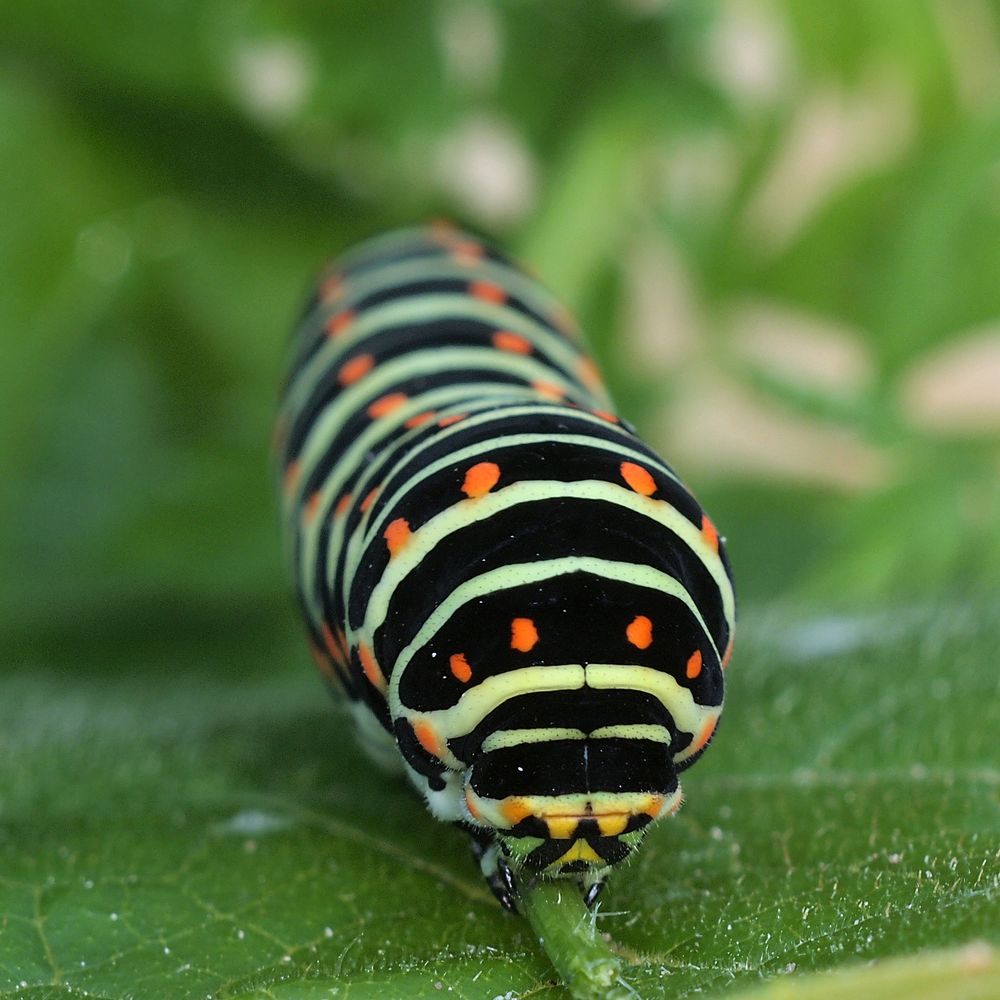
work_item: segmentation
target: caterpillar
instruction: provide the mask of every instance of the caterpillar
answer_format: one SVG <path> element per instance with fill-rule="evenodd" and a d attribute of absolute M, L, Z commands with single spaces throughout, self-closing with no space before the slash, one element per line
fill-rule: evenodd
<path fill-rule="evenodd" d="M 731 658 L 735 600 L 729 563 L 717 529 L 673 471 L 619 418 L 567 312 L 535 279 L 498 250 L 447 224 L 436 224 L 374 238 L 347 253 L 324 270 L 294 334 L 275 432 L 284 532 L 313 658 L 329 685 L 347 699 L 360 739 L 377 761 L 402 768 L 435 817 L 465 829 L 486 880 L 503 906 L 516 911 L 519 886 L 539 877 L 574 878 L 590 906 L 611 870 L 634 852 L 654 819 L 674 813 L 683 801 L 678 775 L 701 756 L 714 734 L 723 703 L 724 670 Z"/>

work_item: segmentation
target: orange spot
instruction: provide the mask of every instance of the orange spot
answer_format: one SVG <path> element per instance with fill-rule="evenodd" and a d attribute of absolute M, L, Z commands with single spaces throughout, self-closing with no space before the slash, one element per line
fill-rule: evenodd
<path fill-rule="evenodd" d="M 468 291 L 470 295 L 483 301 L 493 304 L 502 304 L 506 302 L 507 298 L 506 292 L 498 285 L 494 283 L 485 281 L 475 281 L 470 283 Z"/>
<path fill-rule="evenodd" d="M 536 381 L 532 383 L 532 388 L 540 395 L 548 399 L 560 400 L 564 398 L 564 392 L 562 388 L 556 384 L 542 381 Z"/>
<path fill-rule="evenodd" d="M 409 418 L 405 421 L 404 426 L 411 429 L 422 425 L 434 419 L 435 415 L 434 411 L 426 411 Z"/>
<path fill-rule="evenodd" d="M 518 823 L 526 817 L 532 814 L 531 810 L 520 798 L 508 798 L 503 800 L 500 806 L 500 811 L 504 818 L 513 826 Z"/>
<path fill-rule="evenodd" d="M 503 351 L 524 355 L 531 354 L 533 349 L 529 340 L 522 336 L 508 331 L 499 331 L 493 334 L 492 339 L 494 346 Z"/>
<path fill-rule="evenodd" d="M 360 512 L 364 513 L 368 511 L 374 502 L 378 495 L 380 487 L 376 486 L 368 492 L 362 501 L 359 507 Z"/>
<path fill-rule="evenodd" d="M 621 463 L 620 470 L 622 478 L 631 489 L 642 496 L 650 496 L 656 492 L 657 487 L 651 474 L 644 467 L 628 461 Z"/>
<path fill-rule="evenodd" d="M 558 304 L 552 307 L 550 314 L 550 319 L 555 327 L 562 332 L 568 334 L 576 334 L 577 324 L 572 314 L 564 305 Z"/>
<path fill-rule="evenodd" d="M 380 667 L 369 648 L 365 644 L 361 644 L 358 649 L 358 654 L 362 669 L 364 674 L 371 684 L 380 691 L 384 693 L 387 687 L 385 678 Z"/>
<path fill-rule="evenodd" d="M 700 649 L 696 649 L 689 658 L 686 665 L 686 675 L 688 679 L 693 679 L 699 676 L 702 670 L 703 662 L 703 658 Z"/>
<path fill-rule="evenodd" d="M 443 217 L 439 217 L 430 220 L 427 225 L 426 230 L 428 238 L 435 242 L 449 244 L 455 240 L 458 231 L 455 225 L 450 219 Z"/>
<path fill-rule="evenodd" d="M 327 624 L 324 622 L 321 626 L 321 632 L 327 651 L 334 660 L 339 661 L 343 661 L 346 657 L 346 641 L 343 646 L 339 645 L 337 640 Z"/>
<path fill-rule="evenodd" d="M 327 304 L 331 304 L 342 296 L 345 287 L 343 279 L 340 275 L 335 274 L 323 280 L 320 286 L 319 294 L 320 300 Z"/>
<path fill-rule="evenodd" d="M 466 788 L 465 795 L 466 805 L 471 815 L 477 820 L 481 820 L 481 815 L 473 800 L 473 794 L 470 788 Z"/>
<path fill-rule="evenodd" d="M 652 621 L 646 616 L 640 615 L 635 617 L 626 629 L 626 636 L 629 642 L 634 646 L 640 649 L 646 649 L 651 645 L 653 640 L 652 631 Z"/>
<path fill-rule="evenodd" d="M 664 797 L 660 795 L 651 795 L 648 804 L 639 811 L 646 813 L 655 819 L 659 815 L 663 808 L 664 804 Z"/>
<path fill-rule="evenodd" d="M 367 409 L 368 415 L 373 419 L 379 419 L 389 414 L 406 403 L 408 398 L 405 394 L 396 392 L 386 395 L 373 402 Z"/>
<path fill-rule="evenodd" d="M 520 617 L 512 619 L 511 626 L 511 648 L 521 652 L 528 652 L 537 644 L 539 637 L 536 627 L 532 619 Z"/>
<path fill-rule="evenodd" d="M 391 556 L 395 556 L 399 553 L 409 540 L 412 534 L 408 523 L 405 518 L 397 518 L 390 523 L 385 530 L 384 535 Z"/>
<path fill-rule="evenodd" d="M 438 426 L 442 427 L 446 427 L 465 419 L 469 415 L 465 413 L 453 414 L 439 419 Z"/>
<path fill-rule="evenodd" d="M 713 523 L 707 516 L 703 514 L 702 521 L 702 534 L 706 542 L 715 552 L 719 552 L 719 542 L 718 533 Z"/>
<path fill-rule="evenodd" d="M 614 414 L 608 411 L 602 410 L 593 410 L 592 413 L 605 421 L 616 424 L 620 422 L 618 417 Z"/>
<path fill-rule="evenodd" d="M 585 356 L 580 359 L 577 366 L 577 374 L 583 384 L 589 389 L 593 391 L 602 389 L 603 383 L 599 370 L 592 359 Z"/>
<path fill-rule="evenodd" d="M 723 670 L 727 669 L 731 660 L 734 646 L 734 642 L 732 638 L 730 638 L 722 659 L 721 664 Z"/>
<path fill-rule="evenodd" d="M 355 382 L 374 367 L 375 361 L 371 354 L 363 354 L 354 357 L 348 361 L 339 369 L 337 377 L 342 386 L 347 386 Z"/>
<path fill-rule="evenodd" d="M 472 678 L 472 670 L 463 653 L 457 653 L 450 656 L 450 669 L 455 678 L 463 683 L 467 683 Z"/>
<path fill-rule="evenodd" d="M 472 240 L 459 238 L 451 240 L 452 258 L 457 265 L 467 267 L 473 267 L 479 264 L 485 255 L 482 247 Z"/>
<path fill-rule="evenodd" d="M 461 490 L 469 497 L 474 499 L 482 497 L 489 493 L 499 480 L 500 476 L 500 469 L 497 464 L 490 462 L 481 462 L 474 465 L 467 470 Z"/>
<path fill-rule="evenodd" d="M 326 326 L 327 334 L 332 338 L 336 338 L 342 335 L 349 327 L 354 322 L 355 314 L 353 310 L 344 310 L 335 315 L 327 322 Z"/>
<path fill-rule="evenodd" d="M 298 485 L 301 474 L 301 463 L 297 460 L 293 460 L 286 468 L 284 473 L 282 486 L 283 492 L 286 498 L 290 496 L 295 490 Z"/>
<path fill-rule="evenodd" d="M 431 755 L 439 759 L 442 754 L 442 746 L 439 735 L 432 725 L 432 724 L 424 720 L 413 723 L 413 731 L 420 745 Z"/>
<path fill-rule="evenodd" d="M 313 522 L 318 514 L 321 497 L 320 491 L 317 490 L 312 493 L 304 507 L 303 512 L 306 524 Z"/>
<path fill-rule="evenodd" d="M 347 511 L 352 500 L 351 494 L 345 492 L 339 499 L 335 507 L 335 516 L 343 516 Z"/>
<path fill-rule="evenodd" d="M 694 743 L 692 753 L 696 753 L 704 748 L 713 734 L 717 724 L 717 718 L 709 718 L 702 727 Z"/>

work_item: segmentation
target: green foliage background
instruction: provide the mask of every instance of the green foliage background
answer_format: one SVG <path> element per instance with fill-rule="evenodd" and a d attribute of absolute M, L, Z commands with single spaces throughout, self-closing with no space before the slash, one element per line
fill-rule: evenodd
<path fill-rule="evenodd" d="M 884 473 L 847 488 L 762 467 L 724 468 L 678 464 L 726 532 L 744 603 L 726 718 L 716 746 L 687 780 L 690 803 L 613 886 L 598 920 L 623 949 L 642 997 L 673 996 L 1000 937 L 1000 706 L 996 654 L 1000 632 L 1000 431 L 995 417 L 960 426 L 916 420 L 904 391 L 912 371 L 996 322 L 1000 309 L 1000 5 L 992 0 L 568 2 L 304 3 L 7 0 L 0 8 L 0 997 L 563 997 L 526 925 L 499 912 L 477 878 L 459 837 L 435 825 L 400 787 L 376 782 L 310 670 L 285 586 L 266 453 L 283 343 L 310 276 L 322 260 L 369 233 L 435 216 L 456 216 L 527 257 L 577 312 L 623 408 L 653 439 L 672 440 L 670 408 L 705 372 L 806 429 L 837 432 L 878 457 Z M 863 103 L 888 79 L 905 136 L 884 154 L 854 161 L 782 238 L 770 240 L 760 196 L 810 112 L 827 97 Z M 752 298 L 856 330 L 871 376 L 849 391 L 830 393 L 747 360 L 727 331 L 728 310 Z M 628 315 L 636 243 L 671 248 L 702 316 L 694 359 L 660 370 L 637 363 Z M 442 152 L 469 121 L 499 122 L 532 164 L 531 200 L 503 215 L 469 197 L 441 170 Z M 751 43 L 762 19 L 782 38 L 756 92 L 727 75 L 725 31 Z M 987 975 L 986 996 L 999 994 L 995 958 L 960 952 L 954 977 Z M 446 43 L 456 25 L 493 41 L 467 66 Z M 674 157 L 706 148 L 681 192 L 662 181 Z M 908 995 L 942 996 L 923 964 Z"/>

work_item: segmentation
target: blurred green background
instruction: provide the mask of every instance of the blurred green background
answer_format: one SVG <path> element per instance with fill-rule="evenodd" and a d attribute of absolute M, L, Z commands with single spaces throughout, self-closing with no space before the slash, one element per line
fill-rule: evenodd
<path fill-rule="evenodd" d="M 457 985 L 455 996 L 564 995 L 523 923 L 501 915 L 465 857 L 460 836 L 435 824 L 393 784 L 375 782 L 311 670 L 283 568 L 267 453 L 285 339 L 321 262 L 376 231 L 448 215 L 529 261 L 579 317 L 622 410 L 683 474 L 727 536 L 743 608 L 729 703 L 718 745 L 690 779 L 691 803 L 611 885 L 605 927 L 623 942 L 644 997 L 672 995 L 996 936 L 998 816 L 996 649 L 1000 545 L 1000 2 L 994 0 L 679 0 L 260 3 L 228 0 L 5 0 L 0 10 L 0 981 L 32 1000 L 88 996 L 328 996 L 349 980 L 352 998 L 426 996 L 429 975 Z"/>
<path fill-rule="evenodd" d="M 693 484 L 727 532 L 746 605 L 809 592 L 832 602 L 934 600 L 942 585 L 993 586 L 1000 575 L 1000 281 L 1000 5 L 990 0 L 790 2 L 407 2 L 311 4 L 8 1 L 0 37 L 0 288 L 2 625 L 18 662 L 177 659 L 179 646 L 242 642 L 256 663 L 275 665 L 278 633 L 292 628 L 268 479 L 267 442 L 284 340 L 310 277 L 325 258 L 375 231 L 440 215 L 456 218 L 527 258 L 577 313 L 624 409 Z"/>

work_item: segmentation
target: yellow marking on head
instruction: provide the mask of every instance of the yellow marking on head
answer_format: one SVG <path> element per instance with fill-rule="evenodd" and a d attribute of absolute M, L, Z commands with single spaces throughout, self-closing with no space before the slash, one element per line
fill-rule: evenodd
<path fill-rule="evenodd" d="M 579 823 L 581 817 L 573 815 L 551 815 L 545 817 L 550 838 L 564 840 L 568 840 L 576 829 Z"/>
<path fill-rule="evenodd" d="M 625 813 L 610 813 L 602 815 L 596 815 L 595 818 L 602 837 L 612 837 L 617 836 L 624 832 L 628 824 L 629 814 Z"/>
<path fill-rule="evenodd" d="M 585 839 L 576 839 L 569 850 L 549 866 L 551 868 L 574 861 L 583 861 L 604 864 L 604 860 Z"/>

